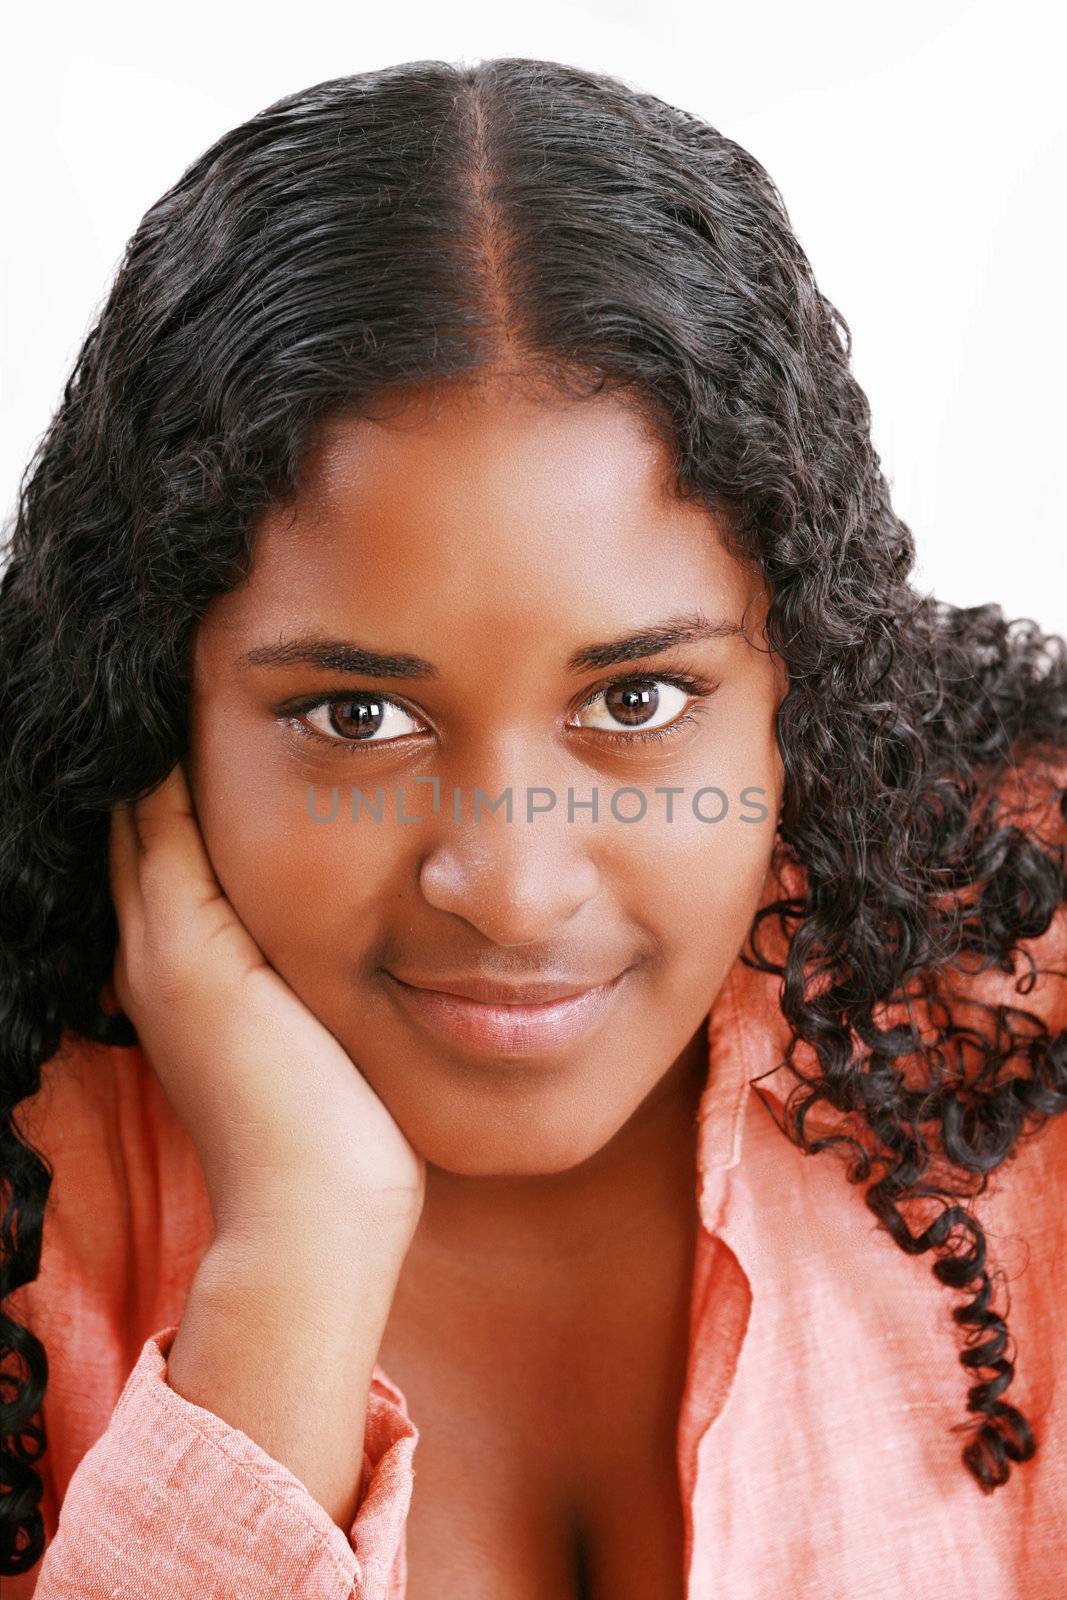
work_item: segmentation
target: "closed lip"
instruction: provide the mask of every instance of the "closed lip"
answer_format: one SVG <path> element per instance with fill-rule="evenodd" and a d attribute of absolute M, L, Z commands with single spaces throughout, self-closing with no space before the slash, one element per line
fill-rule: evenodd
<path fill-rule="evenodd" d="M 390 970 L 388 975 L 407 987 L 452 995 L 489 1005 L 503 1005 L 526 1006 L 548 1004 L 573 997 L 614 982 L 621 974 L 617 972 L 605 978 L 579 979 L 554 978 L 520 984 L 505 984 L 474 976 L 469 977 L 420 979 L 404 978 Z"/>
<path fill-rule="evenodd" d="M 495 1068 L 506 1063 L 566 1061 L 570 1047 L 606 1021 L 624 985 L 627 969 L 608 982 L 576 987 L 576 980 L 558 978 L 523 984 L 492 982 L 483 977 L 433 977 L 433 986 L 399 978 L 388 969 L 382 969 L 395 1001 L 418 1026 L 454 1051 L 458 1046 L 466 1060 L 488 1058 Z M 438 986 L 446 983 L 453 985 L 449 990 Z"/>

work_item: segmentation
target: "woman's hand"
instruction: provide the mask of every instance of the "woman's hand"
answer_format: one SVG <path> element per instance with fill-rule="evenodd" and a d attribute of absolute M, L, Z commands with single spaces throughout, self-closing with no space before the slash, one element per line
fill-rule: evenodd
<path fill-rule="evenodd" d="M 195 814 L 183 766 L 179 762 L 158 789 L 135 805 L 113 808 L 109 881 L 120 929 L 113 979 L 117 999 L 136 1028 L 147 1059 L 199 1153 L 217 1229 L 284 1222 L 296 1207 L 369 1240 L 384 1231 L 387 1246 L 410 1243 L 422 1210 L 426 1166 L 344 1049 L 270 965 L 227 899 L 213 871 Z"/>

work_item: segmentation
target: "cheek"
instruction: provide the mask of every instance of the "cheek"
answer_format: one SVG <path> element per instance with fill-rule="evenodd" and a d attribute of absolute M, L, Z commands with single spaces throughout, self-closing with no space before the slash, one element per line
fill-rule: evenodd
<path fill-rule="evenodd" d="M 661 824 L 631 878 L 630 888 L 643 919 L 658 930 L 660 943 L 687 967 L 693 952 L 739 947 L 754 915 L 773 852 L 775 814 L 773 796 L 752 794 L 750 804 L 741 804 L 738 793 L 721 779 L 695 800 L 701 817 L 722 819 L 702 821 L 693 812 L 695 789 L 675 798 L 673 822 Z"/>
<path fill-rule="evenodd" d="M 666 797 L 649 793 L 649 812 L 659 819 L 638 848 L 637 839 L 629 840 L 634 913 L 657 929 L 660 944 L 669 953 L 678 990 L 698 990 L 722 978 L 742 945 L 760 901 L 773 854 L 784 775 L 774 733 L 774 706 L 734 704 L 717 717 L 714 740 L 707 743 L 696 763 L 674 782 L 684 785 L 684 792 L 674 796 L 672 819 L 666 821 Z"/>
<path fill-rule="evenodd" d="M 263 740 L 240 732 L 233 719 L 220 718 L 195 724 L 188 765 L 202 835 L 220 886 L 269 962 L 302 992 L 312 993 L 330 983 L 332 974 L 349 976 L 376 932 L 375 910 L 386 900 L 394 868 L 387 821 L 378 824 L 364 814 L 352 822 L 349 788 L 339 783 L 335 809 L 330 786 L 263 751 Z"/>

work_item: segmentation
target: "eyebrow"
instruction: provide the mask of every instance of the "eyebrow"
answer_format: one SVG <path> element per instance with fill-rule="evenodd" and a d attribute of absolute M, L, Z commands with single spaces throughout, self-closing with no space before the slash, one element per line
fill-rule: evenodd
<path fill-rule="evenodd" d="M 237 667 L 285 667 L 301 665 L 342 673 L 386 678 L 423 679 L 440 677 L 437 667 L 427 659 L 415 654 L 391 651 L 381 652 L 350 642 L 304 634 L 293 638 L 255 647 L 237 657 Z M 709 619 L 701 609 L 673 616 L 629 634 L 582 647 L 566 660 L 566 669 L 573 674 L 659 655 L 677 646 L 697 641 L 743 636 L 742 624 L 728 619 Z"/>

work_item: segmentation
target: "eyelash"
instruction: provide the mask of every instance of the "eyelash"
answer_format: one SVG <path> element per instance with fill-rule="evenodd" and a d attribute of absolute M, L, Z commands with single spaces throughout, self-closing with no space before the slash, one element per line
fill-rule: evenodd
<path fill-rule="evenodd" d="M 402 703 L 371 691 L 357 691 L 339 695 L 330 695 L 290 702 L 275 708 L 275 715 L 302 737 L 349 752 L 375 746 L 383 748 L 396 741 L 352 740 L 328 737 L 300 722 L 299 717 L 322 707 L 348 703 L 374 694 L 377 699 L 397 705 Z M 700 701 L 714 693 L 718 685 L 708 680 L 685 674 L 662 673 L 657 675 L 632 675 L 619 677 L 599 686 L 577 707 L 579 712 L 614 688 L 665 683 L 678 688 Z M 700 716 L 699 706 L 690 706 L 672 722 L 661 727 L 625 733 L 603 729 L 589 730 L 612 745 L 632 745 L 672 737 Z"/>

